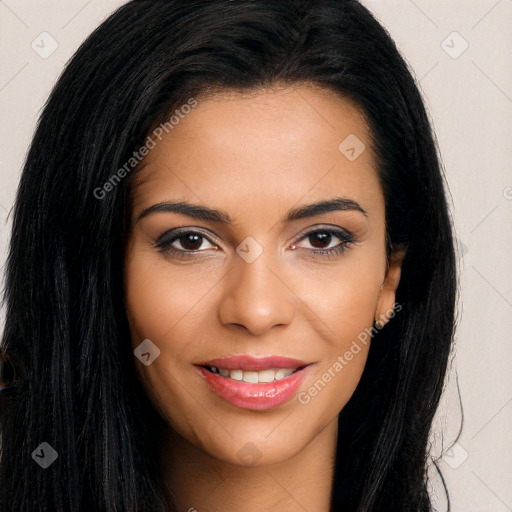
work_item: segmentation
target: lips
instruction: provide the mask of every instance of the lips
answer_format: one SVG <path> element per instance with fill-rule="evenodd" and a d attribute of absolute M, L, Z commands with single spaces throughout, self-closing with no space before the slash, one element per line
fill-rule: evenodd
<path fill-rule="evenodd" d="M 213 359 L 196 365 L 200 373 L 210 389 L 221 398 L 238 407 L 249 409 L 267 409 L 279 406 L 288 400 L 294 393 L 303 381 L 308 371 L 309 363 L 295 359 L 275 356 L 267 357 L 255 357 L 244 355 Z"/>

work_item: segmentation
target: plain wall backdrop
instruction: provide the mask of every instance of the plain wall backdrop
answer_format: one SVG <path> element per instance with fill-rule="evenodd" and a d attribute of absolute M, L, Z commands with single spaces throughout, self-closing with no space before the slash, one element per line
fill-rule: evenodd
<path fill-rule="evenodd" d="M 510 256 L 512 251 L 512 68 L 510 59 L 512 43 L 512 0 L 362 0 L 389 31 L 418 80 L 433 122 L 451 193 L 452 209 L 459 249 L 461 299 L 459 306 L 460 317 L 451 372 L 432 436 L 432 450 L 449 488 L 453 512 L 512 512 L 512 371 L 512 268 Z M 39 114 L 53 86 L 68 60 L 81 43 L 106 16 L 125 2 L 121 0 L 0 0 L 0 275 L 3 279 L 11 221 L 9 213 L 13 205 L 21 170 Z M 447 510 L 440 479 L 433 470 L 432 495 L 438 511 Z M 463 430 L 456 444 L 463 412 L 464 416 Z M 3 310 L 0 314 L 0 333 L 3 329 Z"/>

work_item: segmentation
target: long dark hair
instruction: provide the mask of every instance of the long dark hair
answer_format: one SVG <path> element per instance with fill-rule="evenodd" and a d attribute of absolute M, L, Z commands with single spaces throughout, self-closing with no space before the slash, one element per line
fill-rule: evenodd
<path fill-rule="evenodd" d="M 453 336 L 457 290 L 453 236 L 443 176 L 429 120 L 415 81 L 387 32 L 361 4 L 354 0 L 190 0 L 135 0 L 121 7 L 87 38 L 70 61 L 45 105 L 23 169 L 15 204 L 5 289 L 6 320 L 2 346 L 17 373 L 15 383 L 4 392 L 4 405 L 1 414 L 0 511 L 167 511 L 175 509 L 164 491 L 158 468 L 159 447 L 154 436 L 160 420 L 138 385 L 123 301 L 122 263 L 131 185 L 136 169 L 114 183 L 111 178 L 132 157 L 154 127 L 191 98 L 214 89 L 246 90 L 275 84 L 316 83 L 355 101 L 371 125 L 379 175 L 385 196 L 388 249 L 407 248 L 396 298 L 402 310 L 374 336 L 364 374 L 353 396 L 339 416 L 339 436 L 332 501 L 332 511 L 426 511 L 432 509 L 426 488 L 427 439 L 443 386 Z M 32 453 L 46 441 L 59 456 L 47 470 L 37 465 Z M 110 179 L 109 193 L 97 192 Z"/>

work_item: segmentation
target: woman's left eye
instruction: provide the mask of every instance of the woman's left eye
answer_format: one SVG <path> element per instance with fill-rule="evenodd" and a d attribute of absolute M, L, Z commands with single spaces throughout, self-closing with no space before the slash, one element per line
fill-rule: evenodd
<path fill-rule="evenodd" d="M 218 246 L 212 243 L 206 235 L 200 232 L 188 230 L 190 231 L 172 232 L 168 232 L 159 237 L 156 243 L 156 248 L 160 249 L 162 252 L 169 253 L 178 257 L 190 257 L 206 249 L 211 249 L 218 250 Z M 347 231 L 339 229 L 326 228 L 313 230 L 305 234 L 296 242 L 292 244 L 293 249 L 302 249 L 298 244 L 301 240 L 308 240 L 314 249 L 304 249 L 315 256 L 335 256 L 342 253 L 351 244 L 355 241 L 352 235 Z M 203 247 L 205 241 L 212 247 Z"/>
<path fill-rule="evenodd" d="M 307 239 L 314 249 L 310 250 L 314 256 L 335 256 L 344 252 L 349 246 L 355 242 L 354 237 L 347 231 L 339 229 L 327 228 L 313 230 L 302 236 L 299 240 Z M 291 245 L 298 248 L 297 242 Z M 340 242 L 335 243 L 337 238 Z"/>

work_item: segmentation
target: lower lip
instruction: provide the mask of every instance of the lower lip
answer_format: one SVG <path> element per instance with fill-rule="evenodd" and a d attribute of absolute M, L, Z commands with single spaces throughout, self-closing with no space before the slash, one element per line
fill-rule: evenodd
<path fill-rule="evenodd" d="M 282 404 L 289 400 L 304 380 L 308 366 L 286 377 L 269 383 L 247 383 L 243 381 L 239 381 L 213 373 L 202 367 L 198 367 L 201 374 L 206 381 L 211 390 L 226 401 L 238 407 L 246 409 L 261 410 L 273 408 Z"/>

